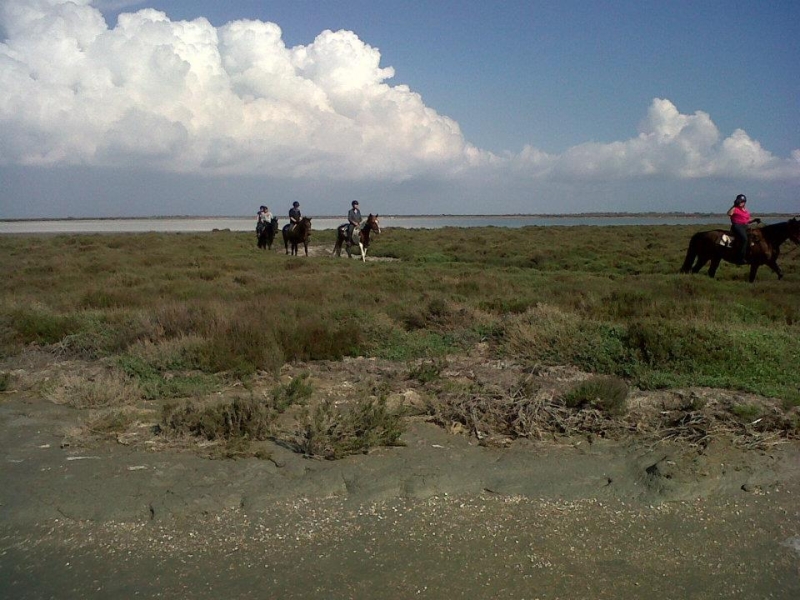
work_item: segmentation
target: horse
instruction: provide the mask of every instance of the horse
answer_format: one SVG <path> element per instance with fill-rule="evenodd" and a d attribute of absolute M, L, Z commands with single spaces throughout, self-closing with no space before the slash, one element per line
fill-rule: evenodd
<path fill-rule="evenodd" d="M 302 217 L 293 230 L 290 223 L 284 226 L 282 232 L 284 242 L 287 256 L 290 252 L 288 247 L 291 243 L 291 255 L 298 255 L 298 244 L 302 242 L 305 251 L 305 255 L 308 256 L 308 245 L 311 233 L 311 217 Z"/>
<path fill-rule="evenodd" d="M 359 230 L 357 243 L 355 239 L 348 239 L 347 232 L 348 224 L 340 225 L 337 229 L 337 237 L 335 246 L 333 250 L 333 255 L 340 257 L 343 244 L 344 244 L 348 257 L 352 259 L 351 246 L 358 244 L 360 249 L 362 261 L 366 261 L 367 250 L 370 244 L 370 235 L 372 231 L 379 235 L 381 231 L 379 223 L 378 215 L 369 214 L 364 224 Z"/>
<path fill-rule="evenodd" d="M 748 245 L 745 263 L 750 265 L 749 282 L 754 283 L 759 266 L 766 264 L 782 280 L 783 274 L 777 262 L 780 252 L 780 246 L 788 239 L 800 245 L 800 217 L 795 217 L 789 220 L 749 230 Z M 726 230 L 713 230 L 695 233 L 692 237 L 680 272 L 684 273 L 697 273 L 710 261 L 708 275 L 713 278 L 721 261 L 736 262 L 737 254 L 733 244 L 733 237 Z"/>
<path fill-rule="evenodd" d="M 259 223 L 259 227 L 257 230 L 258 239 L 257 244 L 260 249 L 271 249 L 275 236 L 279 228 L 277 217 L 272 217 L 271 221 L 267 224 L 263 223 Z"/>

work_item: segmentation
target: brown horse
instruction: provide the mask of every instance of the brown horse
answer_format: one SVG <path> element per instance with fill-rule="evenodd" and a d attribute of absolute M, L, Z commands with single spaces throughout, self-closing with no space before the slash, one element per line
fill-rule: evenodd
<path fill-rule="evenodd" d="M 286 254 L 290 254 L 289 247 L 291 243 L 291 255 L 298 255 L 298 244 L 302 243 L 305 251 L 305 255 L 308 256 L 308 245 L 311 233 L 311 217 L 303 217 L 292 230 L 290 224 L 285 225 L 282 230 L 283 239 L 285 244 Z"/>
<path fill-rule="evenodd" d="M 276 234 L 277 234 L 279 227 L 277 218 L 273 217 L 269 223 L 259 223 L 259 227 L 257 229 L 258 242 L 257 243 L 259 249 L 271 249 Z"/>
<path fill-rule="evenodd" d="M 358 244 L 360 249 L 362 261 L 366 261 L 367 250 L 370 244 L 370 235 L 372 231 L 379 235 L 381 231 L 379 223 L 378 215 L 369 214 L 368 218 L 360 229 L 358 235 L 358 241 L 354 239 L 348 239 L 347 232 L 348 224 L 343 224 L 337 228 L 337 238 L 333 253 L 336 256 L 341 256 L 341 251 L 343 244 L 349 258 L 352 258 L 351 250 L 351 246 Z"/>
<path fill-rule="evenodd" d="M 753 283 L 760 265 L 767 265 L 780 279 L 784 276 L 777 262 L 780 252 L 780 246 L 788 239 L 800 245 L 800 218 L 796 217 L 790 220 L 749 230 L 748 247 L 746 255 L 746 263 L 750 265 L 749 282 Z M 721 261 L 736 262 L 737 253 L 733 243 L 733 237 L 726 230 L 712 230 L 694 234 L 690 241 L 685 260 L 681 268 L 682 273 L 698 273 L 710 260 L 709 276 L 713 278 Z"/>

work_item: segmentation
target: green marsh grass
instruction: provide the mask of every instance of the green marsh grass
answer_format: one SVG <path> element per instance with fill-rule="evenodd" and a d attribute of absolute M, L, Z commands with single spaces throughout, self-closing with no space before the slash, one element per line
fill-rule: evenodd
<path fill-rule="evenodd" d="M 699 228 L 683 226 L 625 227 L 546 227 L 415 230 L 387 229 L 374 241 L 369 256 L 396 261 L 331 259 L 333 231 L 314 231 L 311 257 L 288 257 L 280 250 L 257 251 L 253 234 L 234 232 L 0 237 L 0 275 L 6 283 L 0 291 L 0 351 L 11 359 L 33 344 L 67 357 L 112 357 L 150 395 L 162 397 L 205 393 L 223 378 L 245 379 L 262 370 L 276 375 L 283 364 L 296 361 L 335 360 L 360 354 L 399 361 L 444 359 L 484 342 L 493 355 L 538 365 L 573 364 L 595 374 L 622 377 L 632 385 L 647 388 L 699 385 L 718 386 L 781 398 L 790 405 L 800 403 L 800 253 L 787 242 L 781 259 L 784 281 L 762 267 L 755 284 L 746 283 L 747 268 L 723 264 L 715 281 L 704 275 L 678 275 L 688 239 Z"/>

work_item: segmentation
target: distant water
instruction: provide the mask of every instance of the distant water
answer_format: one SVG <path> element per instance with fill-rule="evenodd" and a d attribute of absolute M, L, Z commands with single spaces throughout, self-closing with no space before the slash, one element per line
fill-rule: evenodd
<path fill-rule="evenodd" d="M 382 228 L 433 229 L 448 227 L 470 228 L 487 226 L 513 228 L 529 226 L 578 226 L 667 225 L 728 225 L 728 218 L 724 215 L 655 215 L 647 214 L 639 215 L 622 214 L 601 216 L 591 215 L 539 216 L 534 215 L 494 216 L 388 216 L 379 217 Z M 134 232 L 207 232 L 215 230 L 252 231 L 255 227 L 255 219 L 243 217 L 181 217 L 175 218 L 76 219 L 50 220 L 10 220 L 0 221 L 0 234 L 27 233 L 111 233 Z M 336 229 L 345 219 L 332 217 L 316 217 L 312 216 L 314 230 Z M 288 219 L 282 218 L 279 225 L 284 225 Z"/>

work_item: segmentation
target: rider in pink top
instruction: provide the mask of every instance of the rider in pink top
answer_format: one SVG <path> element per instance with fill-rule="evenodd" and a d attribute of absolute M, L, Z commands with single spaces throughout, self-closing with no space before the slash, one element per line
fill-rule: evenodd
<path fill-rule="evenodd" d="M 747 225 L 750 221 L 751 217 L 749 211 L 745 207 L 746 200 L 742 200 L 739 205 L 734 204 L 729 213 L 732 225 L 742 224 Z"/>
<path fill-rule="evenodd" d="M 731 220 L 731 233 L 738 241 L 737 252 L 737 264 L 746 264 L 746 256 L 748 233 L 748 224 L 755 222 L 760 222 L 760 219 L 752 219 L 750 214 L 746 207 L 747 200 L 745 195 L 739 194 L 736 198 L 732 207 L 728 210 L 727 214 Z"/>

